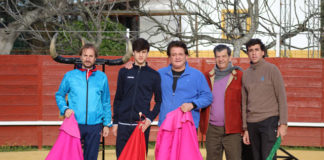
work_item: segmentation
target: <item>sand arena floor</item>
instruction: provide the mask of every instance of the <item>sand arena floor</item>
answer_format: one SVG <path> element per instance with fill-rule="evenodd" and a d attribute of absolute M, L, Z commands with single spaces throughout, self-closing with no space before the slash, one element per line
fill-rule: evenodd
<path fill-rule="evenodd" d="M 11 152 L 0 152 L 0 160 L 44 160 L 46 157 L 49 151 L 47 150 L 40 150 L 38 151 L 23 151 L 15 152 L 17 151 Z M 300 160 L 323 160 L 324 158 L 324 151 L 316 151 L 296 150 L 289 150 L 287 151 L 296 157 Z M 106 150 L 105 153 L 105 160 L 116 160 L 115 151 L 113 150 Z M 149 149 L 149 152 L 147 160 L 154 160 L 154 149 Z M 206 154 L 206 150 L 201 148 L 201 152 L 205 160 Z M 101 155 L 102 157 L 102 152 L 99 152 L 99 155 L 98 160 L 102 160 Z M 278 155 L 283 155 L 282 153 L 278 152 Z"/>

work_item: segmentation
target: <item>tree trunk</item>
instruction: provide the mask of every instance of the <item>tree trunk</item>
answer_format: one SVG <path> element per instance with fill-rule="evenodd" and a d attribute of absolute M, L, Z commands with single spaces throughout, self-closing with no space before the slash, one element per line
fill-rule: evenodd
<path fill-rule="evenodd" d="M 321 15 L 320 13 L 321 17 L 320 15 L 321 27 L 321 36 L 320 40 L 321 50 L 320 49 L 321 54 L 321 58 L 324 58 L 324 35 L 323 37 L 324 31 L 324 3 L 322 0 L 321 2 Z"/>
<path fill-rule="evenodd" d="M 11 51 L 13 47 L 15 41 L 19 34 L 18 33 L 13 31 L 14 32 L 6 33 L 5 29 L 0 29 L 0 55 L 6 55 L 10 54 Z"/>
<path fill-rule="evenodd" d="M 240 52 L 241 44 L 238 43 L 234 43 L 233 46 L 233 57 L 240 57 Z"/>
<path fill-rule="evenodd" d="M 21 33 L 19 30 L 25 30 L 29 28 L 33 23 L 41 19 L 47 18 L 57 14 L 57 11 L 64 12 L 63 8 L 67 5 L 67 1 L 61 0 L 49 0 L 48 3 L 51 2 L 56 2 L 51 5 L 48 5 L 44 7 L 40 7 L 36 9 L 27 12 L 21 15 L 17 21 L 14 21 L 9 24 L 7 28 L 1 28 L 0 31 L 0 54 L 10 54 L 11 51 L 13 47 L 13 45 L 16 39 Z"/>
<path fill-rule="evenodd" d="M 242 37 L 238 39 L 234 39 L 233 41 L 234 51 L 234 57 L 240 57 L 240 54 L 241 46 L 248 42 L 253 36 L 256 32 L 259 25 L 259 10 L 258 6 L 259 6 L 258 0 L 254 0 L 254 4 L 252 4 L 252 1 L 248 1 L 249 5 L 249 9 L 248 10 L 249 14 L 251 17 L 251 27 L 247 34 L 246 34 Z"/>
<path fill-rule="evenodd" d="M 39 9 L 36 9 L 31 11 L 30 11 L 23 15 L 22 15 L 20 20 L 16 21 L 10 23 L 7 28 L 4 28 L 0 29 L 0 54 L 10 54 L 11 51 L 13 47 L 14 43 L 16 39 L 21 33 L 19 30 L 24 30 L 26 29 L 33 23 L 44 16 L 41 11 L 43 10 Z"/>
<path fill-rule="evenodd" d="M 240 57 L 240 54 L 241 48 L 247 41 L 251 39 L 249 36 L 247 40 L 247 38 L 239 39 L 237 39 L 233 41 L 233 49 L 234 47 L 233 54 L 234 52 L 233 57 Z"/>

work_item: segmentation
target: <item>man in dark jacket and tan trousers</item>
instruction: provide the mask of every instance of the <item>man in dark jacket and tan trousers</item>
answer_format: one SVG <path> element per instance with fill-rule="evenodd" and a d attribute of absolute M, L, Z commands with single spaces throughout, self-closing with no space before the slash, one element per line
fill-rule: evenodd
<path fill-rule="evenodd" d="M 272 148 L 276 141 L 276 138 L 280 136 L 283 139 L 287 132 L 287 103 L 284 82 L 279 69 L 274 65 L 265 61 L 264 56 L 266 52 L 266 48 L 260 39 L 251 39 L 246 45 L 248 55 L 251 65 L 243 74 L 242 83 L 242 108 L 243 128 L 244 132 L 243 141 L 246 144 L 251 144 L 254 160 L 265 160 L 268 156 Z"/>
<path fill-rule="evenodd" d="M 241 89 L 242 83 L 241 79 L 243 74 L 240 67 L 232 65 L 231 60 L 231 49 L 225 45 L 219 45 L 214 48 L 214 52 L 216 63 L 215 68 L 209 72 L 209 78 L 211 86 L 213 98 L 213 103 L 212 101 L 209 117 L 209 122 L 207 131 L 206 136 L 206 140 L 207 160 L 221 160 L 223 156 L 223 152 L 225 149 L 226 159 L 229 160 L 241 160 L 241 138 L 242 128 L 241 105 Z"/>

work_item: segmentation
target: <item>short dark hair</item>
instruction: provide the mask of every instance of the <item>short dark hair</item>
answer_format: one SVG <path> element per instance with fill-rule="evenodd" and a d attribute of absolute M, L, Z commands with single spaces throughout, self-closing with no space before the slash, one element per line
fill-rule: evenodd
<path fill-rule="evenodd" d="M 231 50 L 228 46 L 221 44 L 216 46 L 215 47 L 213 50 L 215 58 L 216 56 L 216 52 L 220 52 L 226 49 L 227 51 L 228 56 L 231 56 Z"/>
<path fill-rule="evenodd" d="M 189 54 L 187 47 L 185 43 L 181 41 L 173 41 L 171 42 L 170 42 L 167 48 L 167 54 L 169 58 L 170 56 L 170 52 L 171 48 L 175 47 L 179 47 L 184 49 L 186 55 L 190 55 Z"/>
<path fill-rule="evenodd" d="M 133 51 L 137 51 L 138 52 L 144 50 L 145 50 L 149 51 L 150 47 L 150 46 L 147 40 L 143 39 L 144 38 L 139 38 L 135 40 L 134 40 L 132 44 L 132 47 Z"/>
<path fill-rule="evenodd" d="M 97 59 L 98 55 L 98 51 L 96 47 L 92 44 L 88 43 L 86 43 L 86 44 L 82 46 L 79 52 L 80 57 L 81 56 L 84 50 L 87 49 L 93 49 L 95 53 L 95 56 Z"/>
<path fill-rule="evenodd" d="M 255 39 L 251 39 L 245 44 L 246 46 L 246 51 L 248 54 L 248 49 L 249 47 L 254 45 L 259 44 L 262 51 L 264 51 L 263 59 L 267 54 L 267 50 L 265 46 L 261 40 L 257 38 Z"/>

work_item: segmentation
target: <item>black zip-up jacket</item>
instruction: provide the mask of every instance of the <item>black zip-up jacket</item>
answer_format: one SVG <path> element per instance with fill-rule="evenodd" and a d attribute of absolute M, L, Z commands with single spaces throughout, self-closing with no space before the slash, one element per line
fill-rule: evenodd
<path fill-rule="evenodd" d="M 159 73 L 147 65 L 140 67 L 134 64 L 132 69 L 121 68 L 119 72 L 117 84 L 117 89 L 114 101 L 113 110 L 114 114 L 113 119 L 113 124 L 118 124 L 118 122 L 127 123 L 136 123 L 136 121 L 139 121 L 139 112 L 141 112 L 148 118 L 152 121 L 156 118 L 160 111 L 160 107 L 162 99 L 161 96 L 161 79 Z M 153 94 L 155 103 L 153 110 L 150 110 L 150 104 Z"/>

